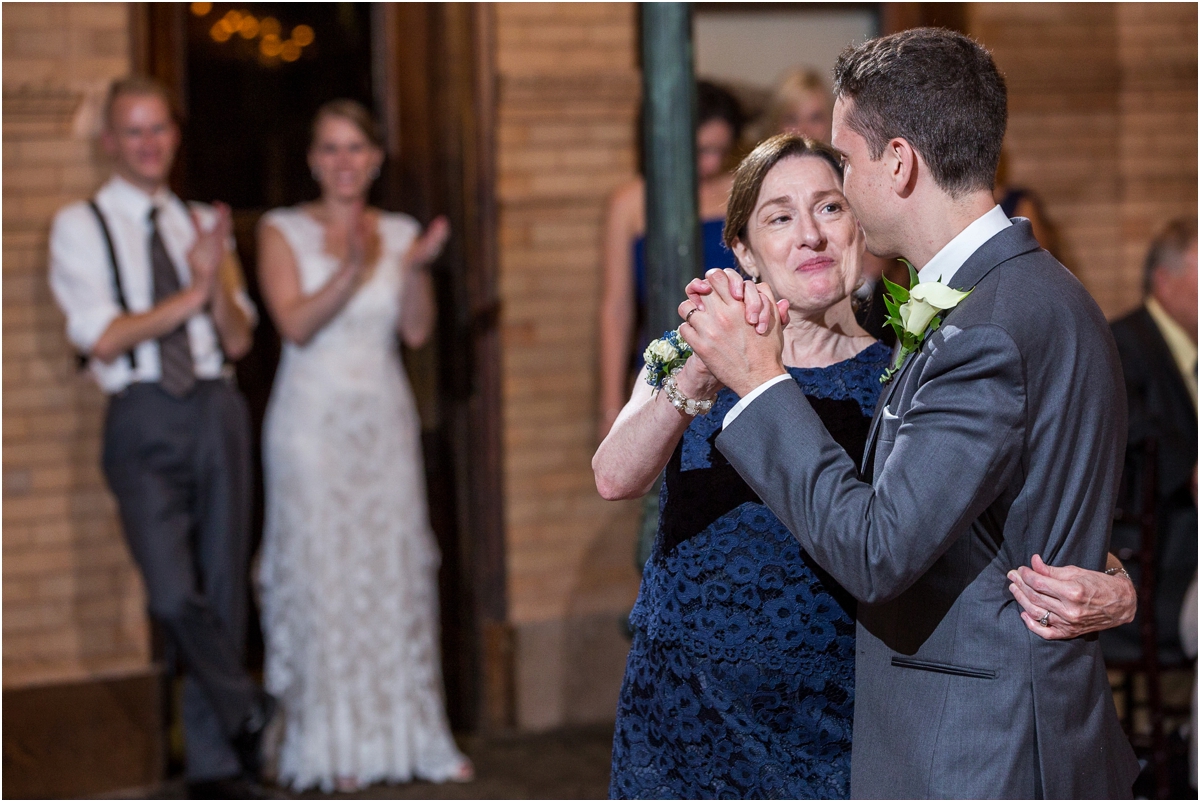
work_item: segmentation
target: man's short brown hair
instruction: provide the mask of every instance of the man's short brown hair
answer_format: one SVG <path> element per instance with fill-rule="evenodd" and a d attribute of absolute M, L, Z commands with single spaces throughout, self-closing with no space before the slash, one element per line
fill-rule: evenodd
<path fill-rule="evenodd" d="M 891 138 L 904 138 L 924 159 L 936 184 L 953 197 L 993 187 L 1007 120 L 1007 98 L 1005 82 L 987 49 L 963 34 L 936 28 L 916 28 L 851 46 L 841 53 L 834 68 L 835 96 L 855 103 L 846 116 L 846 124 L 866 140 L 872 161 L 880 158 Z"/>
<path fill-rule="evenodd" d="M 148 76 L 135 74 L 130 76 L 114 80 L 110 86 L 104 105 L 104 121 L 106 128 L 111 128 L 112 120 L 112 113 L 116 100 L 123 96 L 153 96 L 161 98 L 174 118 L 177 116 L 173 98 L 166 86 L 156 79 Z"/>

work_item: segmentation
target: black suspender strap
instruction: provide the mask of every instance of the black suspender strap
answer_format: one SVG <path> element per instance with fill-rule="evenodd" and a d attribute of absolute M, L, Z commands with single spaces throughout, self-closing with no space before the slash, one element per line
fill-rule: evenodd
<path fill-rule="evenodd" d="M 88 203 L 97 220 L 106 245 L 112 271 L 112 275 L 116 298 L 117 302 L 124 313 L 128 314 L 129 310 L 124 295 L 115 249 L 109 228 L 103 215 L 94 199 L 90 199 Z M 127 354 L 130 360 L 131 370 L 137 371 L 137 363 L 135 351 L 131 349 Z"/>

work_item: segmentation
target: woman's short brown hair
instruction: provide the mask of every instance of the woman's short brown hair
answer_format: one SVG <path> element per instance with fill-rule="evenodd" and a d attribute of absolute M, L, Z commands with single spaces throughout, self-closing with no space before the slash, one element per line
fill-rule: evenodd
<path fill-rule="evenodd" d="M 728 204 L 723 237 L 726 244 L 732 251 L 735 243 L 739 240 L 746 244 L 747 228 L 764 181 L 769 172 L 781 161 L 789 157 L 808 156 L 823 159 L 832 166 L 840 182 L 844 175 L 838 151 L 823 143 L 798 134 L 785 133 L 766 139 L 741 161 L 736 170 Z"/>
<path fill-rule="evenodd" d="M 367 108 L 359 102 L 349 99 L 336 99 L 327 102 L 320 106 L 313 119 L 310 145 L 315 144 L 319 123 L 326 117 L 339 117 L 347 120 L 356 126 L 374 147 L 384 150 L 384 142 L 375 119 Z"/>

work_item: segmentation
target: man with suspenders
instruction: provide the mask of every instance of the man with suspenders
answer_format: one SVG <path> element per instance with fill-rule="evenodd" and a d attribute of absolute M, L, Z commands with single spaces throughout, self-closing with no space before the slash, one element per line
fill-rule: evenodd
<path fill-rule="evenodd" d="M 251 469 L 246 401 L 232 384 L 226 358 L 237 360 L 250 348 L 255 315 L 230 246 L 229 208 L 187 207 L 166 186 L 180 138 L 165 88 L 149 79 L 136 77 L 114 82 L 105 107 L 104 149 L 112 159 L 114 174 L 91 201 L 72 204 L 56 214 L 50 237 L 50 285 L 66 317 L 68 338 L 86 359 L 91 374 L 109 398 L 103 442 L 103 472 L 117 500 L 127 542 L 144 578 L 151 616 L 162 625 L 184 668 L 183 719 L 189 789 L 197 796 L 255 796 L 259 741 L 275 704 L 250 678 L 243 665 L 248 583 Z"/>

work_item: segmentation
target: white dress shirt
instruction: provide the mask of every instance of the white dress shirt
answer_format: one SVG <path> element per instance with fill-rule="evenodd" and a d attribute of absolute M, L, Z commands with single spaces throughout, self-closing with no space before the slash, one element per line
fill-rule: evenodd
<path fill-rule="evenodd" d="M 88 353 L 115 318 L 123 313 L 117 298 L 109 254 L 99 224 L 87 203 L 81 201 L 61 209 L 53 221 L 50 237 L 50 287 L 67 320 L 67 338 L 82 353 Z M 116 175 L 97 192 L 95 199 L 109 228 L 120 272 L 122 291 L 130 313 L 142 313 L 154 307 L 149 242 L 152 228 L 149 217 L 152 207 L 159 206 L 158 226 L 183 288 L 191 285 L 191 276 L 187 255 L 196 237 L 187 205 L 165 188 L 152 196 Z M 115 394 L 135 382 L 157 382 L 160 378 L 159 345 L 154 338 L 135 346 L 136 371 L 125 354 L 106 364 L 90 358 L 89 369 L 104 393 Z M 209 314 L 199 313 L 187 320 L 186 327 L 197 379 L 220 378 L 224 364 L 217 333 Z M 253 321 L 256 311 L 243 290 L 236 299 Z M 204 225 L 211 225 L 214 213 L 210 207 L 194 205 Z"/>
<path fill-rule="evenodd" d="M 919 282 L 924 283 L 940 280 L 947 285 L 960 267 L 981 247 L 996 234 L 1013 225 L 1000 206 L 996 205 L 969 225 L 941 249 L 918 273 Z M 722 427 L 728 427 L 745 408 L 769 388 L 779 382 L 791 377 L 787 374 L 782 374 L 761 384 L 741 399 L 724 417 Z"/>

